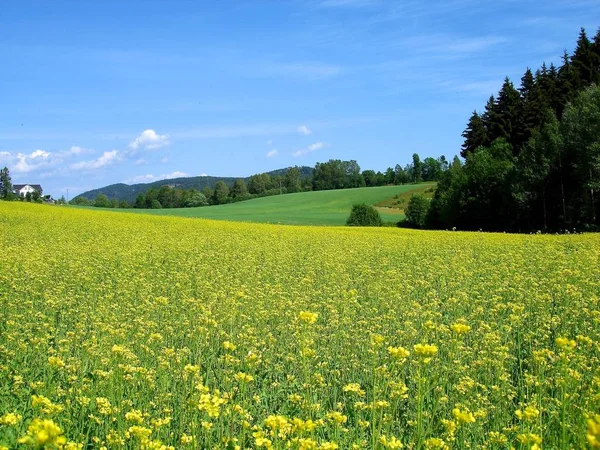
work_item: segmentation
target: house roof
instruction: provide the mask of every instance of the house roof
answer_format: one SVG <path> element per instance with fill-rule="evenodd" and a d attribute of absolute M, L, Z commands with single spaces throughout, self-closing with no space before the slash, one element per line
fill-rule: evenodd
<path fill-rule="evenodd" d="M 42 188 L 41 185 L 37 184 L 13 184 L 13 188 L 15 191 L 19 191 L 20 190 L 26 186 L 30 186 L 39 192 L 42 192 Z"/>

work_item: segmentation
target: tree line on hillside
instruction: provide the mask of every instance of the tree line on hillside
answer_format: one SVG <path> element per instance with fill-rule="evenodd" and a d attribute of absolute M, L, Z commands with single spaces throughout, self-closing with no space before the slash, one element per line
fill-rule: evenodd
<path fill-rule="evenodd" d="M 507 77 L 497 96 L 491 96 L 482 113 L 473 113 L 463 134 L 464 140 L 461 153 L 466 162 L 455 158 L 448 170 L 441 175 L 435 194 L 420 226 L 440 229 L 456 227 L 460 229 L 474 230 L 517 231 L 582 229 L 597 230 L 600 226 L 600 89 L 600 29 L 591 42 L 582 28 L 573 55 L 564 53 L 560 67 L 542 65 L 537 71 L 526 70 L 517 89 Z"/>
<path fill-rule="evenodd" d="M 401 166 L 389 167 L 385 172 L 370 170 L 362 170 L 355 160 L 345 161 L 334 159 L 316 165 L 310 174 L 298 167 L 291 167 L 272 176 L 268 173 L 255 174 L 248 178 L 247 184 L 243 179 L 236 179 L 233 183 L 229 184 L 222 180 L 218 181 L 213 188 L 206 186 L 202 190 L 181 188 L 166 185 L 151 188 L 137 196 L 135 203 L 131 204 L 123 200 L 111 199 L 100 193 L 93 201 L 81 196 L 74 198 L 72 204 L 110 208 L 130 208 L 149 209 L 194 207 L 232 203 L 267 196 L 310 191 L 355 188 L 437 181 L 449 166 L 444 155 L 437 158 L 428 157 L 422 160 L 416 152 L 412 158 L 412 163 Z"/>

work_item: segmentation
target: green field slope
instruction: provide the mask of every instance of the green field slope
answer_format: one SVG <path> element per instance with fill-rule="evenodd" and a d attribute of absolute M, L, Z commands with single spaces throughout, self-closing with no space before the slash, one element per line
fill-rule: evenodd
<path fill-rule="evenodd" d="M 422 189 L 424 184 L 416 185 L 392 186 L 323 191 L 307 192 L 260 198 L 232 204 L 195 208 L 148 210 L 127 210 L 141 213 L 176 216 L 253 222 L 312 225 L 344 225 L 353 204 L 359 203 L 374 204 L 412 190 Z M 396 222 L 404 217 L 401 210 L 397 210 L 385 208 L 380 210 L 382 218 L 385 222 Z"/>

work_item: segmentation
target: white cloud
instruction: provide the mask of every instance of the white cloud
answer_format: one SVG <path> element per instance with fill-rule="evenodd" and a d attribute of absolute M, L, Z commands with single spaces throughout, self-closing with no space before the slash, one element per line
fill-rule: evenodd
<path fill-rule="evenodd" d="M 113 150 L 104 152 L 101 156 L 96 159 L 87 161 L 82 161 L 71 165 L 69 169 L 76 170 L 91 170 L 101 168 L 111 164 L 121 158 L 117 150 Z"/>
<path fill-rule="evenodd" d="M 321 149 L 327 146 L 325 143 L 321 142 L 317 142 L 317 143 L 312 144 L 305 148 L 298 150 L 291 154 L 295 157 L 299 157 L 313 152 Z"/>
<path fill-rule="evenodd" d="M 302 125 L 297 128 L 297 132 L 302 135 L 311 135 L 312 133 L 312 132 L 306 125 Z"/>
<path fill-rule="evenodd" d="M 178 178 L 185 177 L 189 177 L 190 174 L 180 171 L 173 171 L 175 172 L 160 175 L 156 176 L 152 174 L 139 175 L 123 181 L 123 183 L 130 184 L 144 183 L 148 183 L 160 180 Z M 199 176 L 206 176 L 204 174 Z"/>
<path fill-rule="evenodd" d="M 39 150 L 39 149 L 31 153 L 29 156 L 32 159 L 40 158 L 42 159 L 46 159 L 50 157 L 51 153 L 43 150 Z"/>
<path fill-rule="evenodd" d="M 273 144 L 273 140 L 268 140 L 267 142 L 267 146 L 268 144 L 269 146 Z"/>
<path fill-rule="evenodd" d="M 19 173 L 28 173 L 40 169 L 49 167 L 53 165 L 57 162 L 52 153 L 39 149 L 27 154 L 21 152 L 15 153 L 4 151 L 0 152 L 0 163 L 7 166 L 11 172 L 18 174 Z"/>
<path fill-rule="evenodd" d="M 169 161 L 168 157 L 164 157 L 159 161 L 164 164 L 165 163 L 167 163 Z"/>
<path fill-rule="evenodd" d="M 65 155 L 65 156 L 70 155 L 81 155 L 86 154 L 93 153 L 93 150 L 78 146 L 73 146 L 68 150 L 61 153 Z"/>
<path fill-rule="evenodd" d="M 169 145 L 169 138 L 167 134 L 160 135 L 151 129 L 147 129 L 142 132 L 138 137 L 129 144 L 129 147 L 134 150 L 141 148 L 148 149 L 155 149 Z"/>
<path fill-rule="evenodd" d="M 144 175 L 139 175 L 123 181 L 123 183 L 130 184 L 146 183 L 151 182 L 156 180 L 155 176 L 151 174 L 148 174 Z"/>
<path fill-rule="evenodd" d="M 66 150 L 62 150 L 55 152 L 51 152 L 40 149 L 35 150 L 28 154 L 20 152 L 14 153 L 4 151 L 0 153 L 0 163 L 7 165 L 11 171 L 16 174 L 23 173 L 28 173 L 43 170 L 47 173 L 58 174 L 64 172 L 65 167 L 60 167 L 66 160 L 83 154 L 92 152 L 92 150 L 77 146 L 73 146 Z M 55 170 L 47 171 L 52 168 L 56 168 Z"/>
<path fill-rule="evenodd" d="M 266 153 L 267 158 L 271 158 L 276 156 L 280 153 L 275 149 L 273 149 Z"/>
<path fill-rule="evenodd" d="M 187 173 L 180 171 L 174 171 L 173 173 L 161 175 L 163 176 L 160 177 L 164 177 L 164 179 L 178 178 L 183 177 L 187 177 L 191 176 Z"/>

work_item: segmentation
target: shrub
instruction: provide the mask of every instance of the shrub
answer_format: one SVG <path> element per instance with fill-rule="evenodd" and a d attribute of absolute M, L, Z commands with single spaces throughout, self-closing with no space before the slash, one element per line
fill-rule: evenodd
<path fill-rule="evenodd" d="M 193 207 L 208 206 L 209 203 L 206 197 L 203 193 L 197 192 L 196 192 L 186 201 L 184 207 Z"/>
<path fill-rule="evenodd" d="M 416 194 L 411 196 L 407 207 L 405 211 L 406 215 L 406 222 L 411 226 L 417 228 L 424 228 L 426 224 L 426 221 L 429 208 L 429 201 L 423 196 L 419 194 Z"/>
<path fill-rule="evenodd" d="M 378 212 L 372 205 L 368 205 L 362 204 L 353 205 L 350 215 L 347 220 L 346 224 L 349 226 L 382 226 L 382 220 Z"/>

